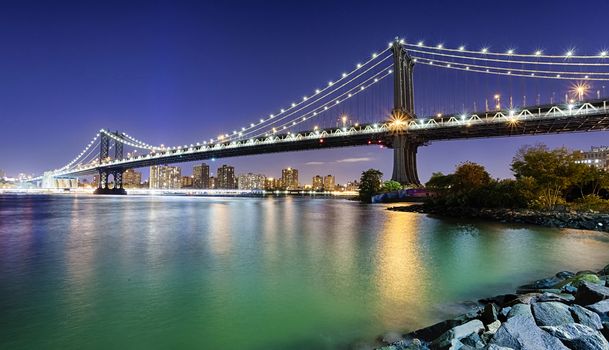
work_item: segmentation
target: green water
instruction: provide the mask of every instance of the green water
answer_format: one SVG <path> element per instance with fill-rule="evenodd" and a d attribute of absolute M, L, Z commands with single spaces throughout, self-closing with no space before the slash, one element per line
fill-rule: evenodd
<path fill-rule="evenodd" d="M 387 330 L 412 330 L 460 312 L 456 302 L 512 291 L 517 285 L 564 270 L 598 269 L 609 262 L 609 234 L 429 218 L 424 215 L 386 211 L 383 206 L 368 206 L 344 200 L 301 198 L 262 198 L 112 197 L 56 195 L 52 196 L 0 196 L 0 349 L 324 349 L 343 348 L 355 342 L 369 341 Z"/>

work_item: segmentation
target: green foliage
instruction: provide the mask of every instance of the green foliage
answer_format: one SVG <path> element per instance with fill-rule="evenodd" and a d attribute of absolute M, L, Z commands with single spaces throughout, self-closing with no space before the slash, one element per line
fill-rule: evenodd
<path fill-rule="evenodd" d="M 511 167 L 517 180 L 521 178 L 526 177 L 533 179 L 533 190 L 536 194 L 535 202 L 537 206 L 544 208 L 551 208 L 558 204 L 564 203 L 564 193 L 566 189 L 578 182 L 589 167 L 583 164 L 575 163 L 577 157 L 565 148 L 558 148 L 550 151 L 545 145 L 538 144 L 534 146 L 525 146 L 520 149 L 514 158 Z"/>
<path fill-rule="evenodd" d="M 371 203 L 371 197 L 381 192 L 382 186 L 382 179 L 383 173 L 378 170 L 374 169 L 368 169 L 362 173 L 360 180 L 359 194 L 359 198 L 361 202 Z"/>
<path fill-rule="evenodd" d="M 402 185 L 398 182 L 393 180 L 388 180 L 383 183 L 382 191 L 384 192 L 388 192 L 397 191 L 402 189 Z"/>
<path fill-rule="evenodd" d="M 434 173 L 425 186 L 433 193 L 430 203 L 439 206 L 453 207 L 460 206 L 476 208 L 532 208 L 551 209 L 559 204 L 567 204 L 567 199 L 571 200 L 570 207 L 577 210 L 591 210 L 609 212 L 609 201 L 598 196 L 601 192 L 606 193 L 609 188 L 609 172 L 576 161 L 581 158 L 581 154 L 571 152 L 564 148 L 550 150 L 544 145 L 522 147 L 514 158 L 511 166 L 515 179 L 493 180 L 481 165 L 469 162 L 460 164 L 453 174 Z"/>
<path fill-rule="evenodd" d="M 582 211 L 590 211 L 609 212 L 609 200 L 603 199 L 597 195 L 593 194 L 589 194 L 577 199 L 571 204 L 571 208 L 575 210 Z"/>

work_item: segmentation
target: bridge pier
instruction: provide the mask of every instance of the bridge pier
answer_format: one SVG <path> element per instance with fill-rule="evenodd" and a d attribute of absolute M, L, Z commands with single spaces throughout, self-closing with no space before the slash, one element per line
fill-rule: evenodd
<path fill-rule="evenodd" d="M 394 150 L 394 156 L 392 180 L 399 182 L 403 185 L 420 186 L 421 184 L 418 175 L 416 156 L 420 143 L 409 139 L 407 135 L 403 134 L 394 135 L 392 142 L 392 146 Z"/>
<path fill-rule="evenodd" d="M 99 180 L 98 187 L 93 194 L 114 195 L 127 195 L 126 191 L 123 186 L 122 176 L 123 174 L 123 169 L 114 168 L 112 169 L 101 169 L 99 172 Z M 111 174 L 115 184 L 110 189 L 109 182 L 109 178 Z"/>

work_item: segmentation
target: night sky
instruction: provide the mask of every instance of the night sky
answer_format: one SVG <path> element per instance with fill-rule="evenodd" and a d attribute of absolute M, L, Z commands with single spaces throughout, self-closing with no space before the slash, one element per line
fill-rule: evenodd
<path fill-rule="evenodd" d="M 609 8 L 608 1 L 426 1 L 368 2 L 344 1 L 228 1 L 206 2 L 156 1 L 4 1 L 0 2 L 0 168 L 15 176 L 18 172 L 37 173 L 58 167 L 70 161 L 101 127 L 124 131 L 152 144 L 176 145 L 196 142 L 239 127 L 290 104 L 384 47 L 396 36 L 454 47 L 463 44 L 476 48 L 487 46 L 500 52 L 512 47 L 528 54 L 541 47 L 547 52 L 560 54 L 573 47 L 581 54 L 595 54 L 609 46 L 606 18 Z M 494 177 L 508 177 L 510 160 L 521 145 L 542 142 L 552 146 L 587 149 L 593 145 L 609 145 L 606 132 L 599 133 L 437 142 L 419 150 L 419 171 L 423 181 L 434 171 L 451 172 L 458 163 L 469 160 L 484 164 Z M 224 163 L 235 165 L 237 173 L 252 171 L 278 177 L 282 167 L 299 168 L 301 181 L 308 184 L 313 175 L 335 174 L 340 183 L 357 178 L 362 170 L 373 167 L 391 176 L 392 151 L 375 147 L 354 148 L 279 154 L 215 160 L 212 170 Z M 548 87 L 528 81 L 477 80 L 473 77 L 454 82 L 457 77 L 416 67 L 415 76 L 416 101 L 419 111 L 446 110 L 461 103 L 443 93 L 429 93 L 434 86 L 456 86 L 463 97 L 463 91 L 492 96 L 493 92 L 526 87 L 529 94 L 548 94 Z M 567 90 L 569 82 L 561 82 L 553 91 Z M 185 165 L 185 173 L 190 173 L 192 165 Z"/>

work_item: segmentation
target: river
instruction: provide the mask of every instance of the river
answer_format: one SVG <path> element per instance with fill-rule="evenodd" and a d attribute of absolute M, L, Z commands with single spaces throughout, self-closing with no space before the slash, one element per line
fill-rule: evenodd
<path fill-rule="evenodd" d="M 371 339 L 388 330 L 413 330 L 458 313 L 458 302 L 514 291 L 515 286 L 565 270 L 598 269 L 609 263 L 609 234 L 451 219 L 432 218 L 419 214 L 388 211 L 383 205 L 364 205 L 347 200 L 300 197 L 233 198 L 114 196 L 64 195 L 0 195 L 0 349 L 150 349 L 332 349 Z"/>

